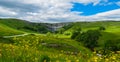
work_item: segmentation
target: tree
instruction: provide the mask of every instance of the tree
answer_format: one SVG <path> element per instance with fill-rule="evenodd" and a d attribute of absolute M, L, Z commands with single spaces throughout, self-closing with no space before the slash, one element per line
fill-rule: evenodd
<path fill-rule="evenodd" d="M 81 27 L 75 27 L 73 31 L 77 31 L 80 32 L 81 31 Z"/>
<path fill-rule="evenodd" d="M 64 28 L 61 28 L 58 30 L 59 34 L 63 34 L 65 30 Z"/>
<path fill-rule="evenodd" d="M 98 30 L 105 30 L 106 28 L 102 26 L 98 28 L 100 29 Z"/>
<path fill-rule="evenodd" d="M 91 50 L 95 49 L 93 48 L 97 46 L 97 41 L 101 35 L 100 31 L 98 30 L 87 30 L 89 31 L 79 34 L 76 38 L 76 40 L 83 43 L 84 45 L 85 46 L 91 49 Z"/>
<path fill-rule="evenodd" d="M 73 27 L 73 23 L 69 23 L 69 24 L 62 27 L 66 30 L 67 30 Z"/>
<path fill-rule="evenodd" d="M 75 39 L 80 33 L 79 31 L 74 31 L 72 34 L 71 39 Z"/>
<path fill-rule="evenodd" d="M 72 34 L 71 39 L 75 39 L 80 33 L 81 32 L 81 28 L 80 27 L 76 27 L 78 28 L 75 28 Z"/>
<path fill-rule="evenodd" d="M 104 49 L 103 47 L 104 50 L 115 51 L 119 51 L 120 49 L 120 39 L 116 39 L 118 40 L 107 40 L 104 45 Z"/>

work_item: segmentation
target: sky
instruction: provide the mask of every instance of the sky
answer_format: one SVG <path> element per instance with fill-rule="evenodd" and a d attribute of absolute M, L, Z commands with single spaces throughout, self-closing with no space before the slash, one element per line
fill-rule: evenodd
<path fill-rule="evenodd" d="M 70 22 L 87 21 L 102 21 L 109 20 L 120 21 L 120 0 L 0 0 L 0 18 L 15 18 L 29 21 L 34 22 L 40 22 L 51 23 L 66 22 Z"/>

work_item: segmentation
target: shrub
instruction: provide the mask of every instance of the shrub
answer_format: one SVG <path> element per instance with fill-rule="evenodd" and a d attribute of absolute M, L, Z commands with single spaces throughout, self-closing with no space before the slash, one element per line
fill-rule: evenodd
<path fill-rule="evenodd" d="M 3 36 L 0 36 L 0 38 L 3 38 Z"/>
<path fill-rule="evenodd" d="M 81 32 L 81 28 L 75 28 L 72 34 L 71 39 L 75 39 L 80 33 Z"/>
<path fill-rule="evenodd" d="M 46 55 L 42 55 L 40 59 L 40 62 L 50 62 L 50 58 Z"/>
<path fill-rule="evenodd" d="M 65 33 L 66 36 L 67 34 L 67 36 L 71 34 L 69 33 Z"/>
<path fill-rule="evenodd" d="M 80 33 L 81 32 L 76 31 L 72 33 L 71 39 L 75 39 Z"/>
<path fill-rule="evenodd" d="M 64 28 L 60 28 L 59 30 L 58 28 L 58 33 L 61 34 L 63 34 L 65 30 Z"/>
<path fill-rule="evenodd" d="M 98 28 L 100 29 L 98 30 L 105 30 L 106 28 L 102 26 Z"/>
<path fill-rule="evenodd" d="M 104 45 L 104 50 L 116 51 L 120 51 L 120 39 L 116 39 L 118 40 L 107 40 Z"/>

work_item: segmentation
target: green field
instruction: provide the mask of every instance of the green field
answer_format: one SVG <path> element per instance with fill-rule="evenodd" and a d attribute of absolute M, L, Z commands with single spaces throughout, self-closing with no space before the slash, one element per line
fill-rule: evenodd
<path fill-rule="evenodd" d="M 71 28 L 66 31 L 66 32 L 71 33 L 74 29 L 74 28 L 78 27 L 82 27 L 81 28 L 83 32 L 89 30 L 95 30 L 100 28 L 98 27 L 102 27 L 101 26 L 106 28 L 107 29 L 101 32 L 102 34 L 101 38 L 99 40 L 100 44 L 106 42 L 104 41 L 108 40 L 112 39 L 110 40 L 115 39 L 120 39 L 120 22 L 114 22 L 110 21 L 108 22 L 84 22 L 72 23 L 73 25 Z"/>
<path fill-rule="evenodd" d="M 63 34 L 48 32 L 50 31 L 45 29 L 47 29 L 45 26 L 38 23 L 38 25 L 36 22 L 36 24 L 28 22 L 21 20 L 23 21 L 16 19 L 0 19 L 0 62 L 119 62 L 120 60 L 120 49 L 119 49 L 116 51 L 112 51 L 106 50 L 107 54 L 103 54 L 103 48 L 105 43 L 109 40 L 111 40 L 114 44 L 114 42 L 118 42 L 117 46 L 119 47 L 120 46 L 120 42 L 117 41 L 120 41 L 120 22 L 106 21 L 108 22 L 81 22 L 69 23 L 71 24 L 66 26 L 65 25 Z M 81 32 L 86 32 L 89 30 L 98 30 L 100 26 L 105 27 L 105 30 L 100 31 L 101 35 L 99 39 L 97 40 L 98 44 L 98 46 L 96 46 L 94 51 L 90 50 L 89 48 L 85 47 L 83 43 L 70 38 L 72 34 L 72 33 L 75 29 L 76 28 L 80 27 L 81 28 Z M 38 28 L 43 29 L 42 32 L 38 31 Z M 4 38 L 4 36 L 13 36 L 13 37 Z M 22 35 L 24 36 L 14 36 L 15 35 Z M 43 33 L 43 31 L 45 31 L 49 33 Z M 23 34 L 27 34 L 25 33 L 30 33 L 27 35 L 23 35 Z M 23 27 L 27 27 L 27 29 L 25 28 Z M 40 27 L 45 27 L 43 28 Z M 33 29 L 30 28 L 35 28 Z M 35 29 L 37 30 L 34 30 Z"/>
<path fill-rule="evenodd" d="M 9 27 L 5 25 L 0 23 L 0 36 L 5 36 L 14 35 L 21 34 L 25 33 L 25 32 L 14 29 Z"/>

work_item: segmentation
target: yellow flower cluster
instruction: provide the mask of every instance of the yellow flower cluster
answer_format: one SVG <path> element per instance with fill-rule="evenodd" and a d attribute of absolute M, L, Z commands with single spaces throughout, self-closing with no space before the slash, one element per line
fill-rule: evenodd
<path fill-rule="evenodd" d="M 49 62 L 47 61 L 52 62 L 119 62 L 120 60 L 120 51 L 119 51 L 116 53 L 112 53 L 109 55 L 108 56 L 104 55 L 98 55 L 96 54 L 98 53 L 94 52 L 90 54 L 84 54 L 80 52 L 75 55 L 74 56 L 74 52 L 70 51 L 69 52 L 69 54 L 66 54 L 67 51 L 68 53 L 68 51 L 60 50 L 52 49 L 42 46 L 41 43 L 44 42 L 44 39 L 42 39 L 38 37 L 25 37 L 25 38 L 13 38 L 14 42 L 15 43 L 8 44 L 4 43 L 0 43 L 0 61 L 5 62 L 13 62 L 11 61 L 18 62 L 16 61 L 25 62 Z M 46 55 L 47 56 L 42 56 L 42 55 Z M 27 38 L 27 40 L 25 39 L 26 38 Z M 46 42 L 48 42 L 47 40 Z"/>

